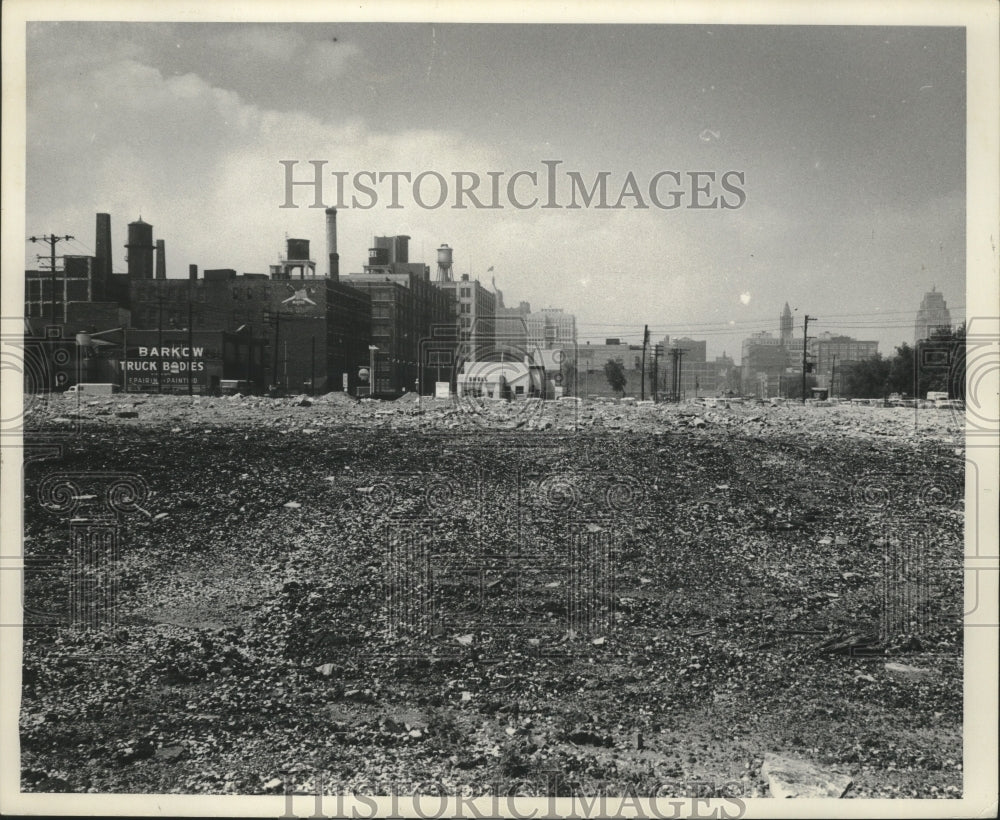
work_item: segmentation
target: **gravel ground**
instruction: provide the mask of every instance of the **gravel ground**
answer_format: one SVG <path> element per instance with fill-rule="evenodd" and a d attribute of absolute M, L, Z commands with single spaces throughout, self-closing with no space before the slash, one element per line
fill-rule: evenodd
<path fill-rule="evenodd" d="M 635 788 L 639 794 L 767 796 L 775 790 L 764 763 L 779 756 L 808 762 L 825 777 L 850 779 L 845 797 L 960 797 L 962 781 L 962 667 L 961 618 L 964 449 L 958 420 L 946 412 L 842 406 L 549 404 L 460 408 L 438 401 L 358 402 L 340 397 L 280 399 L 117 396 L 40 402 L 31 411 L 40 429 L 68 432 L 62 458 L 26 464 L 25 555 L 48 570 L 26 575 L 26 601 L 33 612 L 65 609 L 71 523 L 38 503 L 45 479 L 54 472 L 79 474 L 77 518 L 101 503 L 101 474 L 138 473 L 149 492 L 122 515 L 115 622 L 86 629 L 31 622 L 25 630 L 21 724 L 22 788 L 27 791 L 273 794 L 289 789 L 408 791 L 432 783 L 473 794 L 519 781 L 564 794 Z"/>

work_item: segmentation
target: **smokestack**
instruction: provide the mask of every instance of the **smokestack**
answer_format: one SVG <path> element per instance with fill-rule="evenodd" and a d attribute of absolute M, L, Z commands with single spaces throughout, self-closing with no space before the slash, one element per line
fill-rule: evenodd
<path fill-rule="evenodd" d="M 97 271 L 99 278 L 106 282 L 110 282 L 113 271 L 111 253 L 111 226 L 110 215 L 106 213 L 96 213 L 96 222 L 95 256 L 97 263 Z"/>
<path fill-rule="evenodd" d="M 194 281 L 198 279 L 198 266 L 195 264 L 189 264 L 189 280 Z"/>
<path fill-rule="evenodd" d="M 337 248 L 337 235 L 336 212 L 336 208 L 327 208 L 325 212 L 326 214 L 326 247 L 329 264 L 329 269 L 328 273 L 329 277 L 335 281 L 339 281 L 339 256 Z"/>
<path fill-rule="evenodd" d="M 161 239 L 156 240 L 156 279 L 166 279 L 165 256 L 165 241 Z"/>

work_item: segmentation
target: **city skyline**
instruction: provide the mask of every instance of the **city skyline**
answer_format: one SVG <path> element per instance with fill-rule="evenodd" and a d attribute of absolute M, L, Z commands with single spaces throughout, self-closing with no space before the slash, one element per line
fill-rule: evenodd
<path fill-rule="evenodd" d="M 749 332 L 778 330 L 779 310 L 788 300 L 799 336 L 803 312 L 819 318 L 809 329 L 875 339 L 884 353 L 910 338 L 919 297 L 933 286 L 944 293 L 957 323 L 965 316 L 965 94 L 963 30 L 954 28 L 580 25 L 29 23 L 27 41 L 27 232 L 76 235 L 66 252 L 93 253 L 90 231 L 95 210 L 112 213 L 114 269 L 124 270 L 125 225 L 141 215 L 168 244 L 168 277 L 183 277 L 188 264 L 260 273 L 279 256 L 286 236 L 309 238 L 315 251 L 322 247 L 323 213 L 300 194 L 297 208 L 285 208 L 285 161 L 296 161 L 297 180 L 314 160 L 351 177 L 358 171 L 489 175 L 534 171 L 543 179 L 547 161 L 588 181 L 607 170 L 612 203 L 631 172 L 644 188 L 661 171 L 744 173 L 745 204 L 731 209 L 641 208 L 630 198 L 622 209 L 426 209 L 409 202 L 394 209 L 386 196 L 372 209 L 345 207 L 339 214 L 341 273 L 361 272 L 374 234 L 413 236 L 412 259 L 429 263 L 442 242 L 454 248 L 456 273 L 496 281 L 508 299 L 575 313 L 581 342 L 615 336 L 638 344 L 646 322 L 659 334 L 707 337 L 710 355 L 733 354 Z M 38 248 L 26 243 L 26 266 Z"/>

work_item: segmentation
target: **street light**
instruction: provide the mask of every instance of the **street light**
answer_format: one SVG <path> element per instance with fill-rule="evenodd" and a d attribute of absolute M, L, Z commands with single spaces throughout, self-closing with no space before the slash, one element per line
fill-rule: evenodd
<path fill-rule="evenodd" d="M 121 327 L 102 331 L 95 332 L 83 331 L 75 333 L 75 340 L 79 351 L 86 351 L 81 355 L 78 351 L 78 358 L 85 358 L 89 360 L 86 366 L 87 378 L 90 376 L 89 351 L 96 350 L 102 346 L 114 346 L 115 342 L 108 342 L 96 337 L 123 332 L 123 355 L 127 356 L 126 348 L 127 344 L 127 331 L 126 327 Z M 123 380 L 122 389 L 126 390 L 126 377 L 123 369 L 122 376 Z"/>
<path fill-rule="evenodd" d="M 374 398 L 375 372 L 375 354 L 379 349 L 377 346 L 369 345 L 370 360 L 369 377 L 369 397 Z"/>

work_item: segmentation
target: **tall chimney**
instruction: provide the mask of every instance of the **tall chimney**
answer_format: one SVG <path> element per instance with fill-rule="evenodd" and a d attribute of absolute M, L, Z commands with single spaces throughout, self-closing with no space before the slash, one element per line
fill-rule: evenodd
<path fill-rule="evenodd" d="M 165 241 L 159 238 L 156 242 L 156 279 L 166 279 L 165 256 Z"/>
<path fill-rule="evenodd" d="M 189 264 L 189 280 L 194 281 L 198 279 L 198 266 L 195 264 Z"/>
<path fill-rule="evenodd" d="M 329 277 L 335 281 L 339 281 L 339 255 L 337 249 L 337 239 L 336 208 L 327 208 L 325 212 L 326 214 L 326 247 L 329 264 L 329 269 L 328 273 Z"/>
<path fill-rule="evenodd" d="M 98 278 L 106 289 L 110 284 L 113 273 L 111 243 L 111 228 L 110 215 L 106 213 L 96 213 L 96 235 L 95 244 L 96 272 Z"/>

